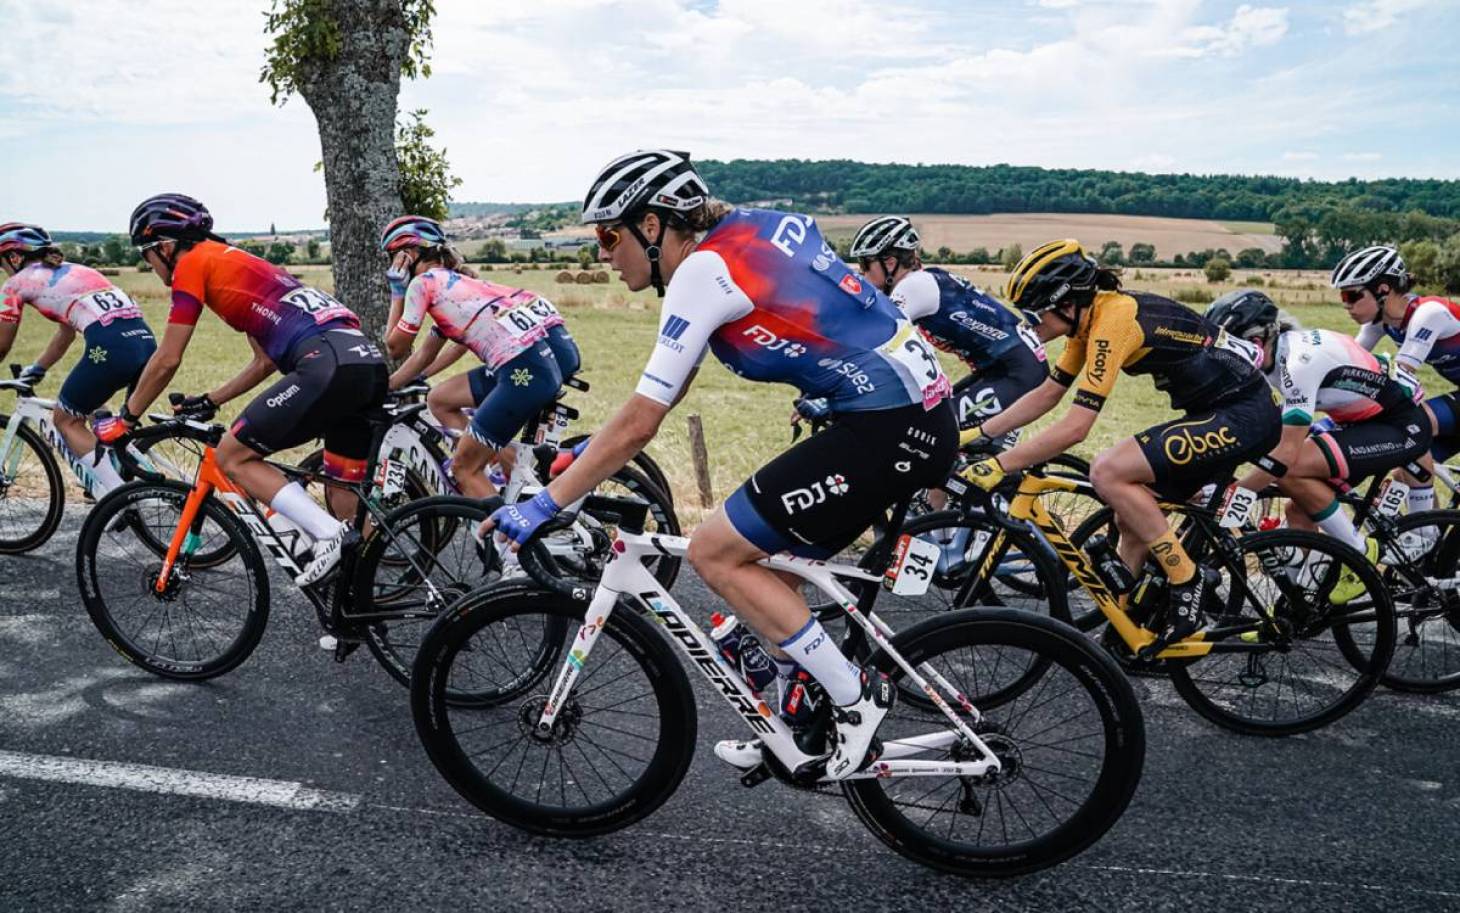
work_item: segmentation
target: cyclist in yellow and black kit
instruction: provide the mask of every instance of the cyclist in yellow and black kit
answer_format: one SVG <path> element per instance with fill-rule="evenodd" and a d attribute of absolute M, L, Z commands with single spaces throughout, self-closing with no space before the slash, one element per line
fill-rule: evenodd
<path fill-rule="evenodd" d="M 1187 636 L 1201 626 L 1204 591 L 1211 588 L 1171 531 L 1155 496 L 1184 501 L 1205 484 L 1231 474 L 1240 463 L 1264 459 L 1281 435 L 1281 412 L 1259 368 L 1263 353 L 1251 343 L 1232 337 L 1187 307 L 1157 295 L 1122 292 L 1117 274 L 1100 268 L 1075 240 L 1060 240 L 1039 247 L 1018 263 L 1005 289 L 1005 299 L 1039 319 L 1036 332 L 1046 342 L 1062 334 L 1071 337 L 1049 380 L 976 429 L 964 433 L 970 442 L 995 439 L 1048 413 L 1075 384 L 1074 403 L 1066 415 L 1039 435 L 967 469 L 967 479 L 990 490 L 1009 472 L 1038 464 L 1086 439 L 1120 372 L 1151 375 L 1181 417 L 1147 429 L 1101 453 L 1091 465 L 1091 480 L 1099 496 L 1114 509 L 1120 533 L 1119 555 L 1128 567 L 1138 572 L 1148 549 L 1172 585 L 1167 641 Z M 1280 476 L 1282 466 L 1263 467 Z"/>

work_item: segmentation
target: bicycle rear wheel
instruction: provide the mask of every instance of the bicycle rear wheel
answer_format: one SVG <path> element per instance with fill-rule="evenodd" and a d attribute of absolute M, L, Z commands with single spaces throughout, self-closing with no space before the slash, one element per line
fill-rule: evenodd
<path fill-rule="evenodd" d="M 241 521 L 213 497 L 206 499 L 192 524 L 179 559 L 160 592 L 157 586 L 163 562 L 153 543 L 171 541 L 191 489 L 184 484 L 135 482 L 118 488 L 102 500 L 85 519 L 77 544 L 77 577 L 82 599 L 94 624 L 115 650 L 130 662 L 154 674 L 171 679 L 202 680 L 222 675 L 241 664 L 255 649 L 266 627 L 269 611 L 269 588 L 266 569 L 257 547 Z M 225 553 L 231 557 L 221 562 L 199 567 L 191 562 L 192 552 Z"/>
<path fill-rule="evenodd" d="M 437 770 L 466 800 L 505 823 L 541 835 L 583 837 L 619 830 L 652 813 L 674 792 L 689 767 L 697 729 L 692 688 L 669 646 L 650 623 L 624 607 L 610 615 L 567 698 L 561 703 L 551 733 L 539 733 L 536 727 L 562 664 L 542 665 L 537 650 L 544 637 L 554 637 L 559 655 L 568 656 L 583 619 L 584 605 L 518 582 L 471 593 L 433 627 L 418 652 L 411 687 L 411 705 L 417 733 Z M 464 704 L 451 696 L 461 692 L 493 692 L 504 696 L 499 701 Z"/>
<path fill-rule="evenodd" d="M 843 783 L 843 793 L 862 822 L 895 851 L 919 863 L 966 876 L 1009 877 L 1042 869 L 1075 856 L 1102 837 L 1123 813 L 1138 786 L 1146 753 L 1143 714 L 1130 685 L 1113 661 L 1076 631 L 1051 619 L 1007 609 L 955 612 L 927 622 L 894 638 L 893 645 L 911 665 L 927 664 L 959 688 L 980 712 L 981 720 L 963 719 L 999 758 L 1003 770 L 980 779 L 939 776 L 859 779 Z M 947 725 L 947 719 L 929 705 L 900 700 L 878 731 L 885 747 Z M 944 748 L 919 753 L 917 759 L 963 761 L 977 757 L 972 746 L 956 741 Z M 898 681 L 905 675 L 886 652 L 875 654 L 873 663 Z M 1045 670 L 1035 681 L 1025 681 L 1032 667 Z"/>
<path fill-rule="evenodd" d="M 0 520 L 0 554 L 21 554 L 38 548 L 53 536 L 62 519 L 65 498 L 63 476 L 54 454 L 29 424 L 22 423 L 17 429 L 10 451 L 0 455 Z M 13 416 L 0 415 L 0 429 L 7 428 Z"/>
<path fill-rule="evenodd" d="M 1221 566 L 1224 614 L 1216 620 L 1215 651 L 1197 660 L 1168 663 L 1171 681 L 1182 698 L 1203 717 L 1220 726 L 1248 735 L 1283 736 L 1314 730 L 1335 721 L 1359 705 L 1380 681 L 1395 647 L 1395 613 L 1378 572 L 1360 553 L 1328 536 L 1288 529 L 1246 534 L 1236 540 L 1243 562 L 1241 567 Z M 1334 605 L 1328 597 L 1345 568 L 1364 584 L 1365 594 L 1345 605 Z"/>
<path fill-rule="evenodd" d="M 1436 693 L 1460 688 L 1460 564 L 1460 510 L 1435 510 L 1406 515 L 1398 520 L 1396 548 L 1386 547 L 1386 551 L 1399 551 L 1401 555 L 1381 554 L 1384 582 L 1394 602 L 1399 630 L 1394 655 L 1381 683 L 1393 689 L 1418 693 Z"/>

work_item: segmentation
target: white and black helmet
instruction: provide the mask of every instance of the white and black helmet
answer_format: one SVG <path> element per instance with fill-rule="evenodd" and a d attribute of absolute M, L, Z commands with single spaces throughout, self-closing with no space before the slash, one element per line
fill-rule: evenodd
<path fill-rule="evenodd" d="M 603 168 L 593 182 L 584 200 L 581 222 L 587 224 L 619 221 L 637 211 L 652 207 L 679 213 L 687 212 L 704 203 L 709 197 L 709 189 L 691 164 L 689 153 L 659 149 L 638 151 L 617 158 Z"/>
<path fill-rule="evenodd" d="M 1402 289 L 1408 286 L 1409 274 L 1406 264 L 1396 248 L 1388 245 L 1380 245 L 1364 248 L 1347 254 L 1332 271 L 1330 282 L 1335 289 L 1369 287 L 1381 279 L 1389 278 Z"/>
<path fill-rule="evenodd" d="M 910 220 L 902 216 L 880 216 L 864 224 L 854 236 L 849 252 L 850 258 L 859 259 L 878 257 L 899 251 L 918 252 L 921 243 L 920 237 Z"/>

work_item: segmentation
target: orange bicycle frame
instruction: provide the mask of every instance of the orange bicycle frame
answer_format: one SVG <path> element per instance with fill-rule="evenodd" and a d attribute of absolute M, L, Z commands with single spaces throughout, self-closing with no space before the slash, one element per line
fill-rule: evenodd
<path fill-rule="evenodd" d="M 184 504 L 177 527 L 173 534 L 154 588 L 159 593 L 164 592 L 173 569 L 186 543 L 192 526 L 204 502 L 215 490 L 246 497 L 218 467 L 214 447 L 208 446 L 204 450 L 193 487 Z"/>

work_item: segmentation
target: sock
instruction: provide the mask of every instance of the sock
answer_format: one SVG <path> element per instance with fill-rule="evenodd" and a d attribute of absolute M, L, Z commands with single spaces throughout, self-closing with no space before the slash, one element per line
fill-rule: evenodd
<path fill-rule="evenodd" d="M 1417 487 L 1410 488 L 1407 497 L 1408 512 L 1412 514 L 1420 511 L 1431 510 L 1435 507 L 1435 492 L 1433 486 Z"/>
<path fill-rule="evenodd" d="M 96 490 L 93 494 L 98 498 L 123 484 L 123 481 L 112 463 L 109 453 L 103 452 L 84 458 L 84 462 L 90 469 L 93 475 Z"/>
<path fill-rule="evenodd" d="M 1149 550 L 1172 585 L 1182 585 L 1193 579 L 1196 573 L 1196 567 L 1177 538 L 1174 531 L 1168 530 L 1150 544 Z"/>
<path fill-rule="evenodd" d="M 778 645 L 820 683 L 833 702 L 842 706 L 852 704 L 861 697 L 860 669 L 848 661 L 813 615 L 800 630 Z"/>
<path fill-rule="evenodd" d="M 1329 505 L 1311 517 L 1323 532 L 1353 547 L 1362 553 L 1366 550 L 1363 536 L 1358 532 L 1349 516 L 1341 509 L 1337 498 Z"/>
<path fill-rule="evenodd" d="M 309 496 L 302 486 L 295 482 L 289 482 L 275 495 L 270 505 L 276 511 L 282 514 L 316 541 L 326 540 L 336 535 L 345 524 L 335 518 Z"/>

